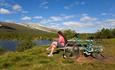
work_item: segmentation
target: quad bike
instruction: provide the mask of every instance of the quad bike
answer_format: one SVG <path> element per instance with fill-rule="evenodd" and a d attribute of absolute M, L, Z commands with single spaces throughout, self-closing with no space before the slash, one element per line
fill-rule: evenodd
<path fill-rule="evenodd" d="M 78 38 L 75 38 L 75 40 L 70 40 L 72 41 L 69 40 L 67 44 L 64 46 L 63 50 L 64 50 L 63 54 L 63 58 L 78 58 L 80 54 L 80 50 L 84 50 L 83 51 L 82 53 L 86 56 L 93 56 L 91 57 L 96 58 L 105 57 L 102 55 L 103 49 L 103 47 L 96 44 L 95 41 L 91 40 L 82 40 Z"/>

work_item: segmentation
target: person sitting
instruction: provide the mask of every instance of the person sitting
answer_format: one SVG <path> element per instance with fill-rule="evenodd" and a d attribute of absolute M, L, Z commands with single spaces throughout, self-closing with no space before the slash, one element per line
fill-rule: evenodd
<path fill-rule="evenodd" d="M 54 53 L 55 48 L 63 48 L 67 42 L 67 40 L 61 31 L 59 31 L 57 32 L 58 38 L 58 39 L 59 40 L 55 41 L 52 42 L 50 47 L 46 49 L 48 50 L 52 51 L 47 55 L 49 56 L 53 56 L 53 51 Z"/>

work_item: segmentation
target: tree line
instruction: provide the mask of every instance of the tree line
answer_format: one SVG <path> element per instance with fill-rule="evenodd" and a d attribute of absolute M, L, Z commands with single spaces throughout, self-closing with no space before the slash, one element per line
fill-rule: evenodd
<path fill-rule="evenodd" d="M 94 36 L 96 39 L 104 39 L 115 38 L 115 28 L 112 29 L 104 28 L 100 30 L 95 33 Z"/>
<path fill-rule="evenodd" d="M 105 28 L 101 28 L 103 29 L 96 31 L 98 32 L 92 33 L 78 33 L 73 30 L 68 29 L 70 30 L 66 30 L 64 31 L 64 35 L 65 35 L 67 39 L 69 39 L 73 38 L 75 34 L 78 34 L 79 35 L 81 39 L 104 39 L 115 38 L 115 28 L 111 29 Z"/>

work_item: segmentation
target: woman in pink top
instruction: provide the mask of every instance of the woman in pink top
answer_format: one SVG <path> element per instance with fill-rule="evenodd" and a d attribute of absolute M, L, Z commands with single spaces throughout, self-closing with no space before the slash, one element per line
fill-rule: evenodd
<path fill-rule="evenodd" d="M 47 56 L 53 56 L 54 49 L 57 47 L 57 48 L 62 47 L 64 47 L 67 42 L 66 38 L 64 36 L 61 31 L 58 31 L 58 41 L 56 41 L 52 42 L 51 46 L 48 48 L 47 49 L 47 50 L 51 50 L 50 54 Z"/>

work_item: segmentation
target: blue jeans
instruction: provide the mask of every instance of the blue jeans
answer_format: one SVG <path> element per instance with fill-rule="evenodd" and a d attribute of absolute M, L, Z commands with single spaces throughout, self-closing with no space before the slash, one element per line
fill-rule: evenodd
<path fill-rule="evenodd" d="M 59 43 L 57 41 L 57 48 L 60 48 L 65 47 L 63 46 Z"/>

